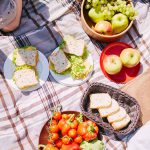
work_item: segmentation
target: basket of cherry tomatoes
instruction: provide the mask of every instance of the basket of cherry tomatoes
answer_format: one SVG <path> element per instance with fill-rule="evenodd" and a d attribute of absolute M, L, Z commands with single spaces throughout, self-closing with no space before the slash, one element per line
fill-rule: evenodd
<path fill-rule="evenodd" d="M 75 111 L 71 111 L 61 112 L 63 113 L 56 111 L 58 112 L 54 112 L 52 117 L 51 118 L 44 126 L 41 132 L 39 140 L 39 149 L 48 150 L 82 150 L 85 145 L 85 141 L 88 142 L 95 140 L 95 139 L 100 140 L 101 138 L 99 133 L 99 129 L 97 125 L 93 122 L 89 120 L 80 113 Z"/>

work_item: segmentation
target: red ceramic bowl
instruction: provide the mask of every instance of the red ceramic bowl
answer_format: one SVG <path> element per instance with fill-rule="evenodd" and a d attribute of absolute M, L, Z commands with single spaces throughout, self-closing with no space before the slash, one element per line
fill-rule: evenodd
<path fill-rule="evenodd" d="M 109 75 L 105 70 L 103 64 L 103 60 L 109 55 L 114 55 L 112 54 L 120 56 L 120 52 L 121 53 L 123 49 L 128 48 L 132 48 L 131 46 L 125 43 L 121 42 L 115 42 L 110 44 L 104 48 L 100 57 L 100 66 L 103 73 L 108 79 L 114 82 L 119 83 L 126 83 L 134 78 L 138 75 L 140 68 L 141 64 L 140 63 L 136 66 L 132 68 L 127 68 L 123 66 L 122 70 L 117 74 L 113 75 Z"/>

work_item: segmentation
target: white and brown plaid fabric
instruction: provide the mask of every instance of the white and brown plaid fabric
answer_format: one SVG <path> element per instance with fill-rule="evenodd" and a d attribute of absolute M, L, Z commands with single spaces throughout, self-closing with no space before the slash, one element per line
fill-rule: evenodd
<path fill-rule="evenodd" d="M 0 150 L 37 150 L 39 134 L 43 126 L 50 117 L 51 115 L 50 109 L 58 105 L 62 105 L 63 110 L 75 110 L 80 111 L 80 100 L 84 91 L 91 82 L 101 82 L 118 88 L 122 86 L 114 83 L 105 78 L 100 69 L 99 62 L 99 56 L 106 43 L 96 41 L 87 36 L 81 26 L 80 19 L 80 7 L 81 1 L 69 0 L 23 0 L 23 11 L 21 24 L 18 30 L 8 34 L 1 33 L 0 42 Z M 67 34 L 70 34 L 79 39 L 83 38 L 86 42 L 89 50 L 92 54 L 94 59 L 94 73 L 91 79 L 83 85 L 76 87 L 66 87 L 55 82 L 50 73 L 47 82 L 39 89 L 32 92 L 24 93 L 18 90 L 18 91 L 9 86 L 5 80 L 3 74 L 3 64 L 9 54 L 17 47 L 28 45 L 33 45 L 35 46 L 48 57 L 53 50 L 61 43 L 62 37 Z M 149 23 L 150 19 L 149 2 L 143 1 L 136 1 L 136 8 L 139 12 L 139 15 L 133 26 L 130 30 L 120 41 L 128 43 L 140 50 L 142 57 L 141 62 L 143 66 L 141 72 L 146 68 L 150 66 L 150 28 Z M 122 150 L 126 149 L 126 144 L 123 142 L 114 141 L 106 136 L 103 137 L 108 150 Z M 122 141 L 126 141 L 125 137 Z"/>

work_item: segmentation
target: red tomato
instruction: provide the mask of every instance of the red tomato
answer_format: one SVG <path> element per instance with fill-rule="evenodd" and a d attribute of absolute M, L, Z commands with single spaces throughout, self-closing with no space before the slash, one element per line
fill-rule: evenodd
<path fill-rule="evenodd" d="M 55 142 L 51 139 L 52 138 L 48 139 L 47 143 L 48 141 L 48 144 L 53 144 Z"/>
<path fill-rule="evenodd" d="M 60 120 L 62 117 L 61 113 L 59 112 L 54 112 L 53 118 L 56 120 Z"/>
<path fill-rule="evenodd" d="M 50 132 L 53 133 L 57 133 L 59 130 L 58 125 L 51 125 L 50 128 Z"/>
<path fill-rule="evenodd" d="M 51 135 L 51 139 L 54 141 L 58 140 L 59 136 L 59 134 L 57 133 L 52 133 Z"/>
<path fill-rule="evenodd" d="M 69 136 L 66 136 L 62 137 L 62 141 L 64 145 L 65 143 L 67 145 L 71 143 L 71 138 L 67 137 Z"/>
<path fill-rule="evenodd" d="M 67 135 L 67 134 L 70 129 L 70 125 L 66 123 L 63 127 L 62 130 L 62 135 Z"/>
<path fill-rule="evenodd" d="M 58 124 L 57 121 L 53 119 L 50 123 L 52 125 L 57 125 Z"/>
<path fill-rule="evenodd" d="M 82 142 L 82 138 L 79 134 L 74 140 L 74 142 L 81 144 L 80 143 Z"/>
<path fill-rule="evenodd" d="M 54 145 L 48 144 L 47 143 L 45 150 L 60 150 L 58 148 L 53 146 Z"/>
<path fill-rule="evenodd" d="M 76 143 L 74 142 L 68 145 L 64 145 L 63 143 L 62 148 L 61 150 L 81 150 L 80 146 Z"/>
<path fill-rule="evenodd" d="M 77 131 L 74 129 L 70 129 L 68 133 L 68 136 L 72 138 L 75 138 L 77 135 Z"/>
<path fill-rule="evenodd" d="M 62 114 L 62 118 L 66 120 L 69 119 L 69 115 L 67 114 Z"/>
<path fill-rule="evenodd" d="M 94 122 L 90 121 L 85 121 L 87 122 L 80 123 L 77 130 L 77 133 L 83 137 L 81 138 L 84 138 L 86 140 L 92 140 L 96 138 L 98 133 L 98 128 Z"/>
<path fill-rule="evenodd" d="M 78 121 L 76 120 L 74 120 L 74 121 L 70 123 L 70 127 L 73 129 L 77 129 L 78 125 Z"/>
<path fill-rule="evenodd" d="M 58 124 L 59 129 L 62 130 L 63 126 L 66 124 L 66 120 L 65 119 L 61 119 Z"/>
<path fill-rule="evenodd" d="M 62 140 L 60 139 L 55 142 L 55 143 L 58 148 L 61 148 L 63 143 L 62 144 Z"/>

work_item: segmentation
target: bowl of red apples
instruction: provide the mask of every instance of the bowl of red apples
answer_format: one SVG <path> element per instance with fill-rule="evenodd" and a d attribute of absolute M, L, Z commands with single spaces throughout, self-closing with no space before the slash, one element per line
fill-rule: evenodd
<path fill-rule="evenodd" d="M 81 8 L 81 21 L 83 28 L 87 34 L 95 39 L 106 42 L 111 42 L 116 40 L 122 37 L 131 27 L 136 16 L 137 16 L 137 12 L 135 10 L 132 2 L 131 1 L 123 0 L 83 0 Z"/>

